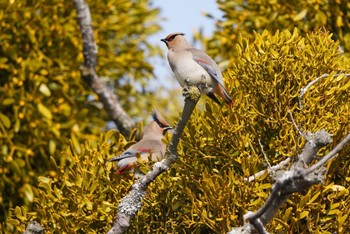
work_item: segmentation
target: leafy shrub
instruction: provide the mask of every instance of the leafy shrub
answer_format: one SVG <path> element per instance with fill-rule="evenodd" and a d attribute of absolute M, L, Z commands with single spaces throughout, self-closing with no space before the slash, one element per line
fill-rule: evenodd
<path fill-rule="evenodd" d="M 179 150 L 180 159 L 168 172 L 161 175 L 150 186 L 142 208 L 130 228 L 128 233 L 157 233 L 161 232 L 196 233 L 221 233 L 229 231 L 231 227 L 243 224 L 243 215 L 249 210 L 256 210 L 264 203 L 271 189 L 272 180 L 267 175 L 249 184 L 243 179 L 267 167 L 258 142 L 259 138 L 271 163 L 276 163 L 288 157 L 293 157 L 299 152 L 305 142 L 298 135 L 289 115 L 289 111 L 293 113 L 294 119 L 306 131 L 316 131 L 323 128 L 333 134 L 333 144 L 326 147 L 320 153 L 325 154 L 337 144 L 349 131 L 350 123 L 349 93 L 350 79 L 346 76 L 330 76 L 319 80 L 306 94 L 303 101 L 303 110 L 299 109 L 298 95 L 301 88 L 324 73 L 332 74 L 350 71 L 349 67 L 338 50 L 338 43 L 333 41 L 330 34 L 319 32 L 301 36 L 298 30 L 278 32 L 272 35 L 265 31 L 261 34 L 255 34 L 254 42 L 249 43 L 248 39 L 241 38 L 236 48 L 239 52 L 237 61 L 225 75 L 226 84 L 235 101 L 233 109 L 210 102 L 196 109 L 186 128 Z M 106 231 L 111 227 L 119 200 L 126 194 L 133 180 L 128 175 L 118 176 L 113 173 L 112 165 L 104 165 L 104 160 L 121 151 L 130 145 L 119 135 L 109 132 L 102 135 L 96 143 L 81 145 L 80 153 L 72 147 L 61 154 L 60 163 L 54 171 L 58 174 L 53 178 L 39 176 L 39 187 L 35 194 L 35 205 L 31 212 L 19 207 L 13 210 L 6 227 L 22 231 L 30 219 L 35 218 L 48 230 L 54 233 L 65 231 L 70 233 L 81 232 L 97 233 Z M 268 226 L 269 230 L 274 232 L 317 233 L 345 233 L 349 231 L 349 156 L 350 147 L 346 147 L 327 167 L 328 173 L 324 184 L 314 186 L 303 194 L 296 194 L 291 197 Z"/>
<path fill-rule="evenodd" d="M 255 38 L 254 32 L 262 33 L 265 29 L 274 34 L 279 30 L 286 30 L 293 31 L 294 28 L 298 28 L 300 35 L 305 36 L 309 33 L 319 30 L 332 32 L 332 39 L 340 41 L 340 46 L 349 54 L 350 48 L 350 3 L 347 1 L 329 1 L 325 0 L 315 1 L 313 0 L 299 1 L 282 0 L 278 1 L 256 0 L 252 1 L 234 0 L 217 0 L 219 8 L 223 13 L 223 18 L 216 21 L 216 30 L 213 36 L 207 43 L 210 54 L 217 56 L 219 55 L 223 64 L 230 66 L 234 60 L 238 59 L 236 45 L 239 41 L 240 35 L 244 38 L 251 40 Z"/>
<path fill-rule="evenodd" d="M 65 150 L 70 138 L 77 153 L 82 150 L 79 143 L 86 141 L 96 141 L 101 130 L 106 128 L 107 116 L 96 96 L 81 78 L 79 68 L 83 58 L 81 38 L 75 8 L 72 1 L 59 0 L 45 1 L 24 1 L 1 1 L 0 6 L 0 31 L 0 154 L 0 221 L 4 221 L 9 208 L 18 205 L 30 206 L 34 198 L 34 189 L 37 176 L 53 177 L 56 173 L 50 157 L 59 162 L 61 157 L 60 152 Z M 154 21 L 158 13 L 158 9 L 149 7 L 148 0 L 134 1 L 107 0 L 90 3 L 98 50 L 98 75 L 109 77 L 110 85 L 118 85 L 117 93 L 125 108 L 137 104 L 139 108 L 135 108 L 129 113 L 134 117 L 150 111 L 154 96 L 145 91 L 141 96 L 135 86 L 142 87 L 152 77 L 152 66 L 144 59 L 159 53 L 145 40 L 160 28 Z"/>

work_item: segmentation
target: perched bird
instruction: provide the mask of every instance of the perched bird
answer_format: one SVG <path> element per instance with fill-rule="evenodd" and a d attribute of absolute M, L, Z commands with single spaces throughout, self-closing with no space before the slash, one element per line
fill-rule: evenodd
<path fill-rule="evenodd" d="M 167 45 L 168 51 L 168 60 L 171 68 L 181 86 L 188 85 L 205 85 L 202 91 L 213 100 L 219 104 L 220 103 L 214 94 L 218 95 L 225 100 L 225 102 L 231 106 L 233 102 L 231 98 L 228 94 L 224 86 L 223 81 L 222 74 L 219 68 L 213 59 L 208 56 L 204 51 L 193 48 L 191 46 L 184 37 L 184 33 L 173 33 L 161 40 Z"/>
<path fill-rule="evenodd" d="M 108 162 L 118 161 L 117 165 L 119 169 L 118 168 L 117 174 L 120 174 L 124 172 L 134 168 L 137 162 L 137 155 L 138 153 L 143 161 L 148 161 L 150 154 L 152 161 L 159 161 L 164 158 L 165 154 L 166 147 L 162 141 L 163 137 L 168 130 L 172 129 L 160 113 L 156 109 L 152 115 L 153 119 L 154 120 L 145 127 L 143 135 L 140 141 L 133 145 L 125 151 L 122 154 L 107 161 Z"/>

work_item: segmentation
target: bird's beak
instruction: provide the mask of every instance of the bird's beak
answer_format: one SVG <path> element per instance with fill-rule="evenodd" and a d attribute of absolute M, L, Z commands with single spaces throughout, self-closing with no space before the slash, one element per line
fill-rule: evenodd
<path fill-rule="evenodd" d="M 161 39 L 159 40 L 165 43 L 167 43 L 165 37 L 164 39 Z"/>

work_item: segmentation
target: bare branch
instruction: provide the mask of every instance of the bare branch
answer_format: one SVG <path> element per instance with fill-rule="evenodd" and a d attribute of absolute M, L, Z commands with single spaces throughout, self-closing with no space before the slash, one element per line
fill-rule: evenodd
<path fill-rule="evenodd" d="M 288 158 L 278 164 L 272 167 L 268 161 L 266 154 L 261 143 L 260 139 L 258 139 L 259 144 L 262 151 L 265 159 L 268 163 L 269 167 L 268 170 L 268 174 L 274 174 L 277 172 L 276 171 L 280 170 L 288 165 L 290 161 L 290 158 Z M 288 110 L 289 112 L 290 117 L 294 125 L 300 136 L 301 136 L 305 139 L 308 140 L 308 135 L 305 134 L 297 125 L 294 119 L 293 115 L 290 110 Z M 247 178 L 244 178 L 245 181 L 250 182 L 251 182 L 261 177 L 265 174 L 266 170 L 263 170 Z M 311 161 L 314 158 L 310 158 Z M 312 154 L 307 154 L 310 155 L 314 155 Z M 305 155 L 305 152 L 304 154 L 301 155 Z M 307 149 L 309 148 L 307 147 L 306 147 Z"/>
<path fill-rule="evenodd" d="M 43 234 L 44 232 L 44 228 L 42 227 L 41 226 L 37 221 L 31 221 L 28 225 L 24 233 L 25 234 Z"/>
<path fill-rule="evenodd" d="M 300 130 L 300 127 L 298 127 L 295 121 L 292 113 L 289 109 L 288 107 L 288 112 L 290 116 L 292 122 L 294 126 L 298 132 L 300 136 L 302 136 L 305 140 L 306 138 L 306 136 L 303 130 Z"/>
<path fill-rule="evenodd" d="M 97 46 L 94 40 L 92 22 L 89 8 L 84 0 L 73 0 L 77 11 L 78 15 L 77 19 L 80 26 L 83 42 L 83 47 L 84 63 L 81 68 L 81 73 L 84 80 L 92 89 L 98 96 L 104 107 L 110 117 L 115 123 L 119 130 L 124 136 L 128 136 L 133 128 L 134 124 L 132 120 L 124 110 L 118 100 L 115 94 L 97 75 L 95 69 L 97 62 Z"/>
<path fill-rule="evenodd" d="M 305 88 L 301 88 L 298 98 L 299 100 L 299 108 L 302 109 L 303 109 L 303 103 L 302 99 L 304 94 L 308 91 L 310 87 L 319 81 L 319 80 L 329 76 L 331 75 L 327 73 L 324 74 L 318 77 L 317 78 L 306 85 Z M 350 74 L 343 74 L 339 73 L 341 74 L 335 74 L 332 76 L 336 77 L 342 75 L 349 77 L 350 77 Z"/>
<path fill-rule="evenodd" d="M 324 165 L 334 157 L 338 154 L 338 153 L 346 144 L 350 142 L 350 134 L 348 134 L 334 149 L 321 159 L 315 164 L 309 168 L 305 170 L 305 173 L 308 174 L 313 172 L 320 168 L 320 167 Z"/>
<path fill-rule="evenodd" d="M 330 134 L 323 129 L 315 133 L 308 133 L 306 137 L 307 142 L 306 143 L 302 151 L 298 157 L 298 161 L 295 163 L 294 167 L 298 167 L 305 168 L 306 165 L 310 164 L 313 160 L 317 158 L 317 151 L 322 147 L 332 142 L 331 134 Z"/>
<path fill-rule="evenodd" d="M 303 136 L 307 141 L 302 151 L 298 157 L 298 161 L 288 170 L 283 172 L 277 179 L 271 190 L 271 194 L 261 208 L 255 212 L 248 212 L 243 218 L 251 223 L 239 228 L 233 228 L 231 233 L 243 233 L 241 230 L 245 231 L 244 233 L 265 233 L 265 230 L 261 229 L 261 225 L 267 224 L 274 216 L 281 206 L 293 193 L 303 191 L 309 189 L 313 184 L 320 183 L 323 179 L 325 171 L 324 165 L 335 156 L 346 144 L 350 142 L 350 134 L 347 135 L 333 150 L 311 167 L 308 166 L 313 160 L 317 158 L 317 153 L 320 148 L 332 142 L 331 134 L 330 134 L 324 130 L 321 130 L 315 133 L 304 133 L 304 131 L 300 130 L 295 121 L 291 112 L 289 111 L 291 119 L 300 136 Z M 308 91 L 310 87 L 319 81 L 319 80 L 329 76 L 329 74 L 324 74 L 311 82 L 305 88 L 301 89 L 299 96 L 299 106 L 301 110 L 303 107 L 302 99 L 304 94 Z M 265 172 L 260 172 L 255 175 L 248 178 L 249 182 L 255 179 L 256 176 L 260 176 Z M 339 76 L 341 75 L 350 76 L 350 74 L 336 74 L 333 76 Z M 260 140 L 259 143 L 261 147 Z"/>
<path fill-rule="evenodd" d="M 148 185 L 158 176 L 162 173 L 169 169 L 175 162 L 178 158 L 177 147 L 184 129 L 198 101 L 200 96 L 198 94 L 197 96 L 193 95 L 193 88 L 199 93 L 198 87 L 190 87 L 189 91 L 184 92 L 185 97 L 185 103 L 182 114 L 176 127 L 173 134 L 166 153 L 166 158 L 159 162 L 155 163 L 152 169 L 146 175 L 142 177 L 133 185 L 131 190 L 128 195 L 123 198 L 120 203 L 116 220 L 112 228 L 107 234 L 115 234 L 124 233 L 127 229 L 142 205 L 142 200 L 146 192 Z"/>
<path fill-rule="evenodd" d="M 268 233 L 265 228 L 263 223 L 262 223 L 260 219 L 256 219 L 251 223 L 252 225 L 259 234 L 268 234 Z"/>
<path fill-rule="evenodd" d="M 324 74 L 319 77 L 317 77 L 317 78 L 306 85 L 305 88 L 301 88 L 298 98 L 299 98 L 299 108 L 302 109 L 303 107 L 302 99 L 304 94 L 307 92 L 310 87 L 316 83 L 321 79 L 330 76 L 328 75 L 330 74 L 326 73 Z"/>
<path fill-rule="evenodd" d="M 294 193 L 303 191 L 309 189 L 312 185 L 322 182 L 325 170 L 323 165 L 335 156 L 346 144 L 350 142 L 350 133 L 326 156 L 322 158 L 319 162 L 309 168 L 306 167 L 317 157 L 317 153 L 320 148 L 332 142 L 331 135 L 324 130 L 321 130 L 313 134 L 309 133 L 306 139 L 309 141 L 305 145 L 301 153 L 298 157 L 298 161 L 292 166 L 290 170 L 284 171 L 277 179 L 275 183 L 272 187 L 271 194 L 261 208 L 255 212 L 248 212 L 244 215 L 244 219 L 249 221 L 258 233 L 265 233 L 266 231 L 261 228 L 261 224 L 266 225 L 274 216 L 284 202 Z"/>
<path fill-rule="evenodd" d="M 256 229 L 252 225 L 248 223 L 244 223 L 244 225 L 240 227 L 236 227 L 232 228 L 230 232 L 227 233 L 229 234 L 249 234 L 256 233 Z"/>
<path fill-rule="evenodd" d="M 270 167 L 272 168 L 266 169 L 268 170 L 267 172 L 270 174 L 275 174 L 275 173 L 288 165 L 290 161 L 290 160 L 289 156 L 288 158 L 282 161 L 278 164 L 273 166 Z M 261 177 L 265 174 L 266 171 L 265 169 L 247 178 L 244 178 L 245 181 L 250 182 L 251 182 Z"/>
<path fill-rule="evenodd" d="M 265 153 L 263 146 L 261 143 L 260 137 L 258 140 L 259 145 L 264 156 L 264 158 L 268 166 L 270 172 L 273 173 L 273 171 L 271 169 L 271 165 L 268 159 L 266 154 Z"/>

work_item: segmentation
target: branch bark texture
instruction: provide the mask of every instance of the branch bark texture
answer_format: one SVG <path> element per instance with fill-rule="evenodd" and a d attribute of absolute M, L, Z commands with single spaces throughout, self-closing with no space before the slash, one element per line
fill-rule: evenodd
<path fill-rule="evenodd" d="M 41 226 L 37 221 L 31 221 L 28 225 L 25 231 L 24 230 L 24 234 L 43 234 L 44 232 L 44 228 L 42 227 Z"/>
<path fill-rule="evenodd" d="M 83 50 L 84 62 L 81 68 L 81 73 L 84 80 L 92 89 L 98 96 L 109 116 L 114 122 L 118 128 L 119 131 L 125 136 L 129 135 L 134 125 L 133 121 L 131 119 L 122 107 L 115 94 L 97 75 L 95 69 L 97 62 L 97 46 L 94 39 L 92 22 L 91 17 L 90 11 L 88 6 L 84 0 L 73 0 L 77 11 L 78 15 L 77 19 L 79 24 L 83 42 Z"/>

